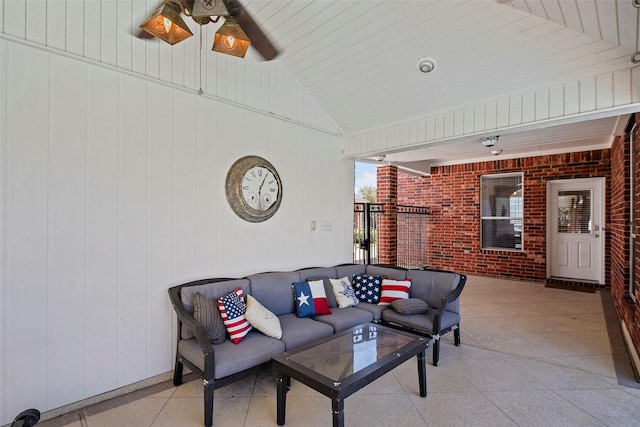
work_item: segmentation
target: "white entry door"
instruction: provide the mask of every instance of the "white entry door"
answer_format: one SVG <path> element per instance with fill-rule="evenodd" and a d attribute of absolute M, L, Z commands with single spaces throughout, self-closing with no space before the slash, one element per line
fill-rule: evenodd
<path fill-rule="evenodd" d="M 604 210 L 604 198 L 605 178 L 586 178 L 578 179 L 549 181 L 547 185 L 547 278 L 552 277 L 571 280 L 596 282 L 604 285 L 604 232 L 603 228 Z"/>

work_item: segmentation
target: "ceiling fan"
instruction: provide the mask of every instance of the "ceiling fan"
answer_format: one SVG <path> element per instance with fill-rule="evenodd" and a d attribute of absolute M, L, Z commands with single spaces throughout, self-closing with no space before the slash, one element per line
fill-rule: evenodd
<path fill-rule="evenodd" d="M 163 0 L 159 8 L 140 27 L 145 31 L 172 45 L 180 42 L 193 35 L 191 31 L 180 15 L 190 16 L 198 25 L 205 25 L 211 22 L 218 22 L 221 16 L 225 18 L 225 22 L 216 33 L 212 50 L 240 57 L 243 57 L 251 44 L 265 60 L 272 60 L 278 55 L 278 51 L 249 13 L 238 0 Z"/>

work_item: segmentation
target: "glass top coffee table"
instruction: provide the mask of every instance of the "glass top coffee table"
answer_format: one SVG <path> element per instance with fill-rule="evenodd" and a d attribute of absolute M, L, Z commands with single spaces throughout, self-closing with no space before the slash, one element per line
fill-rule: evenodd
<path fill-rule="evenodd" d="M 426 338 L 377 324 L 363 324 L 276 356 L 272 360 L 277 373 L 278 382 L 277 389 L 277 425 L 285 425 L 286 395 L 289 388 L 291 378 L 295 379 L 332 399 L 333 426 L 344 426 L 344 399 L 411 358 L 417 355 L 420 396 L 427 397 L 425 352 L 429 342 Z"/>

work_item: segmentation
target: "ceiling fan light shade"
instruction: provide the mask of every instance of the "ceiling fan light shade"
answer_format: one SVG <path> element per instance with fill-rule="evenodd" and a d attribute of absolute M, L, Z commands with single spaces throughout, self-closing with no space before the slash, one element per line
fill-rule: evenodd
<path fill-rule="evenodd" d="M 230 14 L 229 13 L 223 1 L 224 0 L 183 0 L 184 6 L 192 17 L 226 16 Z"/>
<path fill-rule="evenodd" d="M 227 18 L 225 22 L 218 30 L 215 35 L 212 50 L 221 53 L 243 58 L 252 42 L 233 18 Z"/>
<path fill-rule="evenodd" d="M 192 36 L 193 34 L 180 15 L 181 9 L 179 5 L 175 3 L 167 1 L 162 4 L 150 18 L 140 25 L 140 28 L 171 45 L 174 45 Z"/>

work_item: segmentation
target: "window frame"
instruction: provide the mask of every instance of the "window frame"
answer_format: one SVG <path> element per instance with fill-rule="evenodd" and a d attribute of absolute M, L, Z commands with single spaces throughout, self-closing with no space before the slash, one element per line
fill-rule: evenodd
<path fill-rule="evenodd" d="M 510 173 L 486 174 L 480 176 L 480 202 L 479 207 L 480 227 L 480 249 L 488 251 L 499 251 L 522 252 L 524 251 L 524 202 L 525 195 L 524 180 L 524 172 L 508 172 Z M 521 199 L 522 205 L 521 210 L 522 216 L 511 216 L 505 217 L 496 215 L 488 216 L 483 216 L 483 209 L 485 184 L 488 180 L 510 178 L 512 177 L 520 177 L 521 193 Z M 485 246 L 483 228 L 484 228 L 485 220 L 505 220 L 503 219 L 515 220 L 519 220 L 521 225 L 519 247 L 509 247 Z"/>

